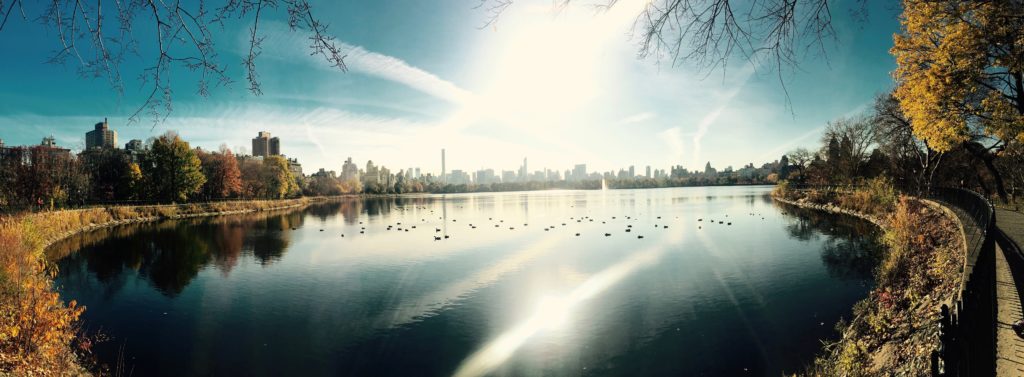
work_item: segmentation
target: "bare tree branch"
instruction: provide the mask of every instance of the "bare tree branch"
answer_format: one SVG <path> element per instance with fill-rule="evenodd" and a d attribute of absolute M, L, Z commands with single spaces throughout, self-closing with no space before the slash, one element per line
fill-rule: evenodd
<path fill-rule="evenodd" d="M 152 117 L 155 124 L 164 120 L 172 110 L 173 89 L 171 79 L 176 71 L 193 72 L 196 76 L 196 94 L 209 96 L 211 87 L 230 85 L 232 80 L 219 56 L 211 24 L 222 24 L 228 18 L 250 19 L 249 52 L 243 59 L 249 91 L 256 95 L 262 94 L 256 64 L 264 37 L 259 36 L 259 25 L 266 9 L 285 9 L 291 30 L 309 33 L 311 55 L 320 55 L 332 66 L 345 71 L 344 56 L 328 31 L 328 26 L 316 18 L 307 0 L 225 0 L 211 12 L 206 0 L 185 3 L 180 0 L 96 0 L 94 4 L 81 0 L 37 0 L 38 22 L 56 33 L 57 47 L 48 59 L 48 63 L 67 64 L 72 61 L 82 77 L 107 79 L 112 88 L 120 94 L 125 93 L 120 66 L 127 54 L 139 55 L 139 45 L 143 43 L 156 49 L 149 58 L 150 65 L 142 69 L 138 76 L 142 86 L 147 92 L 143 101 L 128 119 L 136 123 L 144 115 Z M 0 30 L 3 31 L 11 14 L 18 7 L 26 19 L 23 0 L 0 0 L 0 9 L 3 13 Z M 140 41 L 134 33 L 137 26 L 153 31 L 140 33 L 144 40 Z M 114 12 L 115 28 L 109 27 L 107 10 Z"/>
<path fill-rule="evenodd" d="M 802 56 L 813 53 L 827 59 L 827 46 L 835 41 L 836 34 L 832 21 L 832 8 L 829 0 L 650 0 L 635 20 L 632 33 L 638 44 L 638 57 L 668 58 L 673 66 L 688 63 L 703 72 L 725 69 L 731 59 L 741 58 L 754 63 L 767 63 L 771 70 L 775 70 L 789 102 L 783 71 L 788 68 L 797 69 Z M 512 0 L 481 0 L 476 7 L 486 9 L 489 16 L 485 27 L 495 23 L 502 12 L 512 5 Z M 863 21 L 867 16 L 867 0 L 855 0 L 850 10 L 851 19 Z M 600 7 L 606 8 L 615 5 L 616 0 L 595 0 Z M 564 8 L 571 0 L 555 0 L 556 9 Z"/>

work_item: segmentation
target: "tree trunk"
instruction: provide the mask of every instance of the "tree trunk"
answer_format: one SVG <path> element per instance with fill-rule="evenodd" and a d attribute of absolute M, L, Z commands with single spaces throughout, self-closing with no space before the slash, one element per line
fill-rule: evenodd
<path fill-rule="evenodd" d="M 983 159 L 985 165 L 987 169 L 993 177 L 995 184 L 995 188 L 1000 198 L 1004 204 L 1008 204 L 1009 202 L 1007 191 L 1006 192 L 1004 181 L 1001 174 L 996 167 L 994 163 L 994 158 Z"/>
<path fill-rule="evenodd" d="M 998 170 L 994 163 L 995 155 L 989 152 L 988 149 L 981 145 L 980 143 L 974 141 L 965 143 L 964 147 L 970 154 L 982 161 L 988 171 L 992 175 L 994 182 L 996 191 L 1001 200 L 1005 203 L 1009 203 L 1009 200 L 1002 175 Z"/>

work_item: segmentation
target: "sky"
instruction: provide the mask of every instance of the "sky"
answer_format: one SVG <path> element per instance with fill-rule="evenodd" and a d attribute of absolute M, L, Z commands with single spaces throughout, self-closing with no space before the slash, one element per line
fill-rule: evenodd
<path fill-rule="evenodd" d="M 775 70 L 736 58 L 723 70 L 704 72 L 685 62 L 673 66 L 666 58 L 638 58 L 638 42 L 629 33 L 644 0 L 620 0 L 609 11 L 596 13 L 584 1 L 556 12 L 550 0 L 517 0 L 494 24 L 484 27 L 491 14 L 466 0 L 311 1 L 315 14 L 327 24 L 346 56 L 347 72 L 340 72 L 309 52 L 306 33 L 289 31 L 283 10 L 263 14 L 259 27 L 265 39 L 258 63 L 263 95 L 248 92 L 241 58 L 246 54 L 251 19 L 234 20 L 213 29 L 220 59 L 235 82 L 225 87 L 215 87 L 207 98 L 197 95 L 194 75 L 179 70 L 173 74 L 174 106 L 166 121 L 128 123 L 128 117 L 141 105 L 146 89 L 134 77 L 150 62 L 146 47 L 121 65 L 127 88 L 119 95 L 104 78 L 81 78 L 75 65 L 47 64 L 46 60 L 58 46 L 56 34 L 32 21 L 12 19 L 0 34 L 0 63 L 0 138 L 8 145 L 38 144 L 44 136 L 53 135 L 61 146 L 82 150 L 85 132 L 107 117 L 121 144 L 174 130 L 193 145 L 212 150 L 223 144 L 245 153 L 259 130 L 281 138 L 281 153 L 299 160 L 308 174 L 322 168 L 339 171 L 348 156 L 362 167 L 368 159 L 396 171 L 414 166 L 435 174 L 441 171 L 440 150 L 446 148 L 448 170 L 517 170 L 526 157 L 529 170 L 565 170 L 584 162 L 592 172 L 634 167 L 640 172 L 680 165 L 694 171 L 709 162 L 718 169 L 774 161 L 797 146 L 816 147 L 827 121 L 868 109 L 876 94 L 891 90 L 895 61 L 888 52 L 898 28 L 898 11 L 881 2 L 871 2 L 867 22 L 852 21 L 843 4 L 833 4 L 837 40 L 829 45 L 827 57 L 805 56 L 795 68 L 783 70 L 784 88 Z"/>

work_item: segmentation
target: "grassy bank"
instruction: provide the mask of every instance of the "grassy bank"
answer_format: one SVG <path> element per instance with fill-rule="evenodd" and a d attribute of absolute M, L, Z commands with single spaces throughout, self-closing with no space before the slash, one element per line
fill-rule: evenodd
<path fill-rule="evenodd" d="M 243 201 L 174 205 L 144 206 L 120 206 L 0 216 L 0 374 L 25 375 L 75 375 L 88 373 L 81 362 L 89 353 L 89 341 L 78 341 L 77 320 L 84 309 L 73 301 L 63 302 L 55 290 L 53 279 L 57 270 L 46 262 L 44 250 L 48 245 L 76 233 L 102 227 L 137 222 L 227 214 L 244 213 L 305 206 L 311 201 L 324 200 L 315 198 L 263 201 Z"/>
<path fill-rule="evenodd" d="M 963 240 L 957 221 L 951 214 L 929 201 L 898 195 L 885 181 L 874 181 L 866 186 L 851 190 L 830 191 L 820 190 L 793 190 L 781 183 L 771 195 L 781 201 L 800 206 L 842 212 L 849 211 L 873 220 L 883 231 L 882 239 L 887 249 L 875 271 L 876 286 L 867 297 L 854 306 L 851 320 L 835 324 L 841 339 L 825 344 L 822 353 L 807 371 L 808 375 L 847 376 L 890 375 L 929 375 L 930 362 L 929 355 L 938 346 L 936 322 L 940 305 L 951 301 L 962 280 L 961 272 L 965 255 Z"/>

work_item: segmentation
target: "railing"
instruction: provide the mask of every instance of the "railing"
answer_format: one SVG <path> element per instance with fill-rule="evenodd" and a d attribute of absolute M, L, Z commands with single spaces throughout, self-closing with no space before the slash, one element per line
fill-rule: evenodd
<path fill-rule="evenodd" d="M 995 257 L 996 218 L 992 203 L 977 192 L 956 188 L 936 188 L 929 193 L 928 198 L 939 203 L 953 212 L 961 223 L 965 242 L 965 256 L 960 287 L 949 304 L 943 304 L 940 309 L 939 330 L 939 347 L 931 353 L 931 375 L 936 376 L 986 376 L 995 374 L 996 326 Z M 848 192 L 859 188 L 854 185 L 816 185 L 796 184 L 788 187 L 795 190 L 813 190 L 833 193 L 838 192 Z"/>
<path fill-rule="evenodd" d="M 995 262 L 995 231 L 996 221 L 995 212 L 991 202 L 975 192 L 961 189 L 940 188 L 933 190 L 929 197 L 953 211 L 961 222 L 965 239 L 966 253 L 961 286 L 950 305 L 944 304 L 940 308 L 939 331 L 939 347 L 931 354 L 931 375 L 936 376 L 972 376 L 995 375 L 996 327 Z"/>

